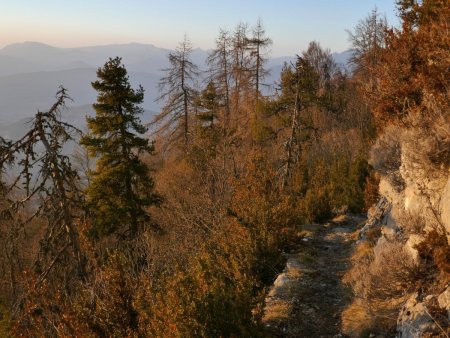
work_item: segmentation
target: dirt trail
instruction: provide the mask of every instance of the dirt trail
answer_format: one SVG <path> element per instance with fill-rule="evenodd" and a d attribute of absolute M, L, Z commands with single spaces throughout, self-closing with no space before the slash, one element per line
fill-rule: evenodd
<path fill-rule="evenodd" d="M 287 256 L 287 262 L 285 270 L 277 278 L 266 299 L 265 314 L 263 320 L 271 337 L 310 337 L 314 338 L 327 337 L 345 337 L 340 331 L 342 311 L 351 299 L 350 291 L 341 282 L 342 277 L 349 267 L 349 259 L 354 243 L 357 239 L 356 231 L 364 219 L 356 216 L 341 216 L 326 224 L 316 224 L 304 226 L 298 243 Z"/>

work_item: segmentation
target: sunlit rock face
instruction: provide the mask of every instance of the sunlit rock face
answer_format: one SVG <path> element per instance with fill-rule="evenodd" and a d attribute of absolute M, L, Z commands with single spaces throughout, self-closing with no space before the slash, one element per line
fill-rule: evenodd
<path fill-rule="evenodd" d="M 403 192 L 404 198 L 404 211 L 409 215 L 420 216 L 424 221 L 425 232 L 435 229 L 442 231 L 450 232 L 450 198 L 449 171 L 443 164 L 439 165 L 431 162 L 430 157 L 435 145 L 432 141 L 432 135 L 424 135 L 420 129 L 413 129 L 405 132 L 401 143 L 402 155 L 402 159 L 399 171 L 405 183 L 405 188 Z"/>
<path fill-rule="evenodd" d="M 374 210 L 382 210 L 382 216 L 376 215 L 378 219 L 369 220 L 368 226 L 380 226 L 381 236 L 373 249 L 375 261 L 381 259 L 390 243 L 395 243 L 403 248 L 406 253 L 413 259 L 414 265 L 419 267 L 423 262 L 419 251 L 419 247 L 427 244 L 429 234 L 437 233 L 450 243 L 450 173 L 448 163 L 433 159 L 434 153 L 437 148 L 436 142 L 448 142 L 443 139 L 436 141 L 435 136 L 424 132 L 420 127 L 396 128 L 388 127 L 384 134 L 380 135 L 372 153 L 372 165 L 378 170 L 381 175 L 379 190 L 380 196 L 380 203 Z M 397 328 L 398 337 L 420 337 L 429 332 L 438 332 L 439 328 L 434 323 L 428 308 L 438 308 L 450 310 L 448 287 L 442 289 L 442 280 L 434 282 L 440 286 L 435 289 L 410 291 L 398 315 Z"/>
<path fill-rule="evenodd" d="M 398 338 L 421 338 L 426 333 L 432 334 L 436 331 L 437 327 L 432 318 L 428 315 L 429 311 L 427 307 L 432 298 L 431 297 L 423 301 L 420 300 L 417 293 L 412 295 L 401 309 L 397 323 Z"/>
<path fill-rule="evenodd" d="M 450 177 L 447 181 L 447 182 L 446 186 L 443 192 L 441 201 L 440 210 L 441 218 L 444 225 L 448 234 L 450 234 Z"/>

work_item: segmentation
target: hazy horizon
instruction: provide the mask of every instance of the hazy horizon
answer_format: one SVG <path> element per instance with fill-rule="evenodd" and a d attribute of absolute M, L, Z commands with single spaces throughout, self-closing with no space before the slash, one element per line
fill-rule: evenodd
<path fill-rule="evenodd" d="M 330 0 L 321 0 L 321 6 L 304 1 L 285 0 L 276 9 L 271 2 L 251 0 L 244 3 L 236 0 L 211 2 L 206 0 L 196 0 L 188 3 L 181 0 L 166 2 L 133 0 L 124 4 L 117 0 L 109 1 L 103 0 L 92 3 L 84 0 L 64 5 L 64 12 L 55 0 L 44 0 L 36 3 L 31 0 L 17 1 L 8 0 L 3 2 L 0 29 L 4 32 L 0 38 L 0 49 L 13 43 L 38 42 L 60 48 L 72 48 L 129 43 L 152 44 L 160 48 L 174 49 L 184 34 L 188 34 L 195 48 L 207 50 L 213 47 L 219 28 L 232 30 L 238 22 L 246 22 L 251 26 L 261 17 L 267 32 L 274 42 L 270 52 L 273 57 L 297 54 L 305 49 L 310 41 L 315 40 L 334 52 L 342 52 L 349 48 L 346 30 L 351 29 L 375 7 L 386 16 L 390 24 L 394 25 L 398 22 L 394 14 L 395 6 L 392 0 L 372 0 L 360 1 L 348 0 L 337 2 Z"/>
<path fill-rule="evenodd" d="M 24 118 L 32 116 L 36 109 L 44 110 L 51 106 L 54 100 L 54 94 L 60 84 L 65 86 L 73 100 L 69 105 L 75 107 L 92 104 L 95 100 L 96 94 L 90 84 L 96 78 L 96 69 L 102 65 L 109 57 L 120 56 L 129 71 L 130 79 L 133 86 L 142 85 L 146 91 L 143 107 L 148 111 L 155 112 L 161 108 L 160 103 L 155 101 L 158 96 L 158 81 L 163 75 L 162 69 L 166 69 L 169 65 L 167 57 L 169 50 L 146 44 L 121 44 L 62 49 L 49 45 L 33 42 L 22 44 L 14 44 L 7 48 L 0 49 L 0 125 L 11 125 Z M 266 66 L 269 73 L 265 80 L 265 91 L 273 90 L 273 86 L 278 78 L 284 63 L 292 60 L 293 56 L 275 57 L 269 57 Z M 203 68 L 208 54 L 208 50 L 196 49 L 191 56 L 193 62 Z M 349 52 L 332 54 L 336 62 L 344 67 L 349 57 Z M 84 113 L 77 122 L 80 127 L 84 119 Z"/>

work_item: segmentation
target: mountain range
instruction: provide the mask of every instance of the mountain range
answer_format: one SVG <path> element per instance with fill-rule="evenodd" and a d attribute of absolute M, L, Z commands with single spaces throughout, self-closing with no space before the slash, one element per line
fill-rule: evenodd
<path fill-rule="evenodd" d="M 149 120 L 160 107 L 160 103 L 154 101 L 158 95 L 157 84 L 163 73 L 162 70 L 168 66 L 167 56 L 171 50 L 156 47 L 150 44 L 141 44 L 135 43 L 73 48 L 59 48 L 36 42 L 26 42 L 8 45 L 0 50 L 0 136 L 11 137 L 23 129 L 25 120 L 34 115 L 37 110 L 45 111 L 53 104 L 58 87 L 62 85 L 67 89 L 73 101 L 68 102 L 68 108 L 67 119 L 82 128 L 86 114 L 92 114 L 91 104 L 96 101 L 96 93 L 89 84 L 96 79 L 96 69 L 104 64 L 111 57 L 120 56 L 129 73 L 130 81 L 134 87 L 140 84 L 145 88 L 145 100 L 143 104 L 145 111 L 143 120 Z M 271 75 L 265 80 L 269 84 L 276 82 L 284 62 L 292 61 L 293 57 L 276 57 L 268 60 L 267 66 L 271 71 Z M 209 51 L 200 49 L 194 49 L 192 55 L 192 61 L 202 68 Z M 333 56 L 338 64 L 345 65 L 351 54 L 350 50 L 340 53 L 334 53 Z"/>

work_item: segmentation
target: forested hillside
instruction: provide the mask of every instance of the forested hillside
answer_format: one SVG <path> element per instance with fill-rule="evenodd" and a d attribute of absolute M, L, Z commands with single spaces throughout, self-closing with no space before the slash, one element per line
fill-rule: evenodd
<path fill-rule="evenodd" d="M 425 0 L 419 4 L 413 1 L 397 1 L 402 27 L 393 29 L 375 9 L 348 33 L 354 49 L 349 71 L 336 64 L 330 51 L 315 41 L 283 67 L 273 95 L 266 90 L 268 52 L 272 42 L 261 21 L 252 26 L 240 22 L 233 30 L 219 30 L 215 45 L 204 64 L 197 64 L 193 59 L 194 48 L 187 35 L 168 56 L 168 66 L 159 82 L 158 101 L 162 108 L 150 123 L 141 120 L 146 92 L 141 86 L 132 86 L 122 59 L 113 55 L 97 72 L 97 79 L 91 84 L 97 95 L 85 134 L 62 118 L 71 92 L 59 87 L 54 104 L 48 110 L 37 113 L 20 139 L 0 138 L 0 336 L 39 337 L 263 337 L 272 335 L 264 321 L 266 295 L 275 278 L 285 267 L 287 251 L 298 248 L 310 229 L 319 229 L 313 243 L 323 245 L 327 240 L 319 225 L 338 215 L 370 213 L 367 225 L 358 228 L 358 245 L 345 244 L 345 252 L 337 253 L 334 262 L 352 252 L 352 265 L 343 278 L 352 289 L 351 303 L 334 315 L 341 333 L 355 338 L 372 335 L 415 337 L 416 332 L 448 336 L 450 190 L 449 186 L 450 144 L 448 2 L 443 0 Z M 404 318 L 412 298 L 425 309 L 418 318 Z M 79 140 L 79 147 L 71 157 L 62 151 L 65 144 Z M 322 268 L 334 281 L 344 269 L 340 266 L 331 271 Z M 325 248 L 309 249 L 323 256 Z M 429 305 L 420 303 L 431 294 Z M 335 241 L 331 249 L 340 250 Z M 419 325 L 423 331 L 411 330 Z"/>

